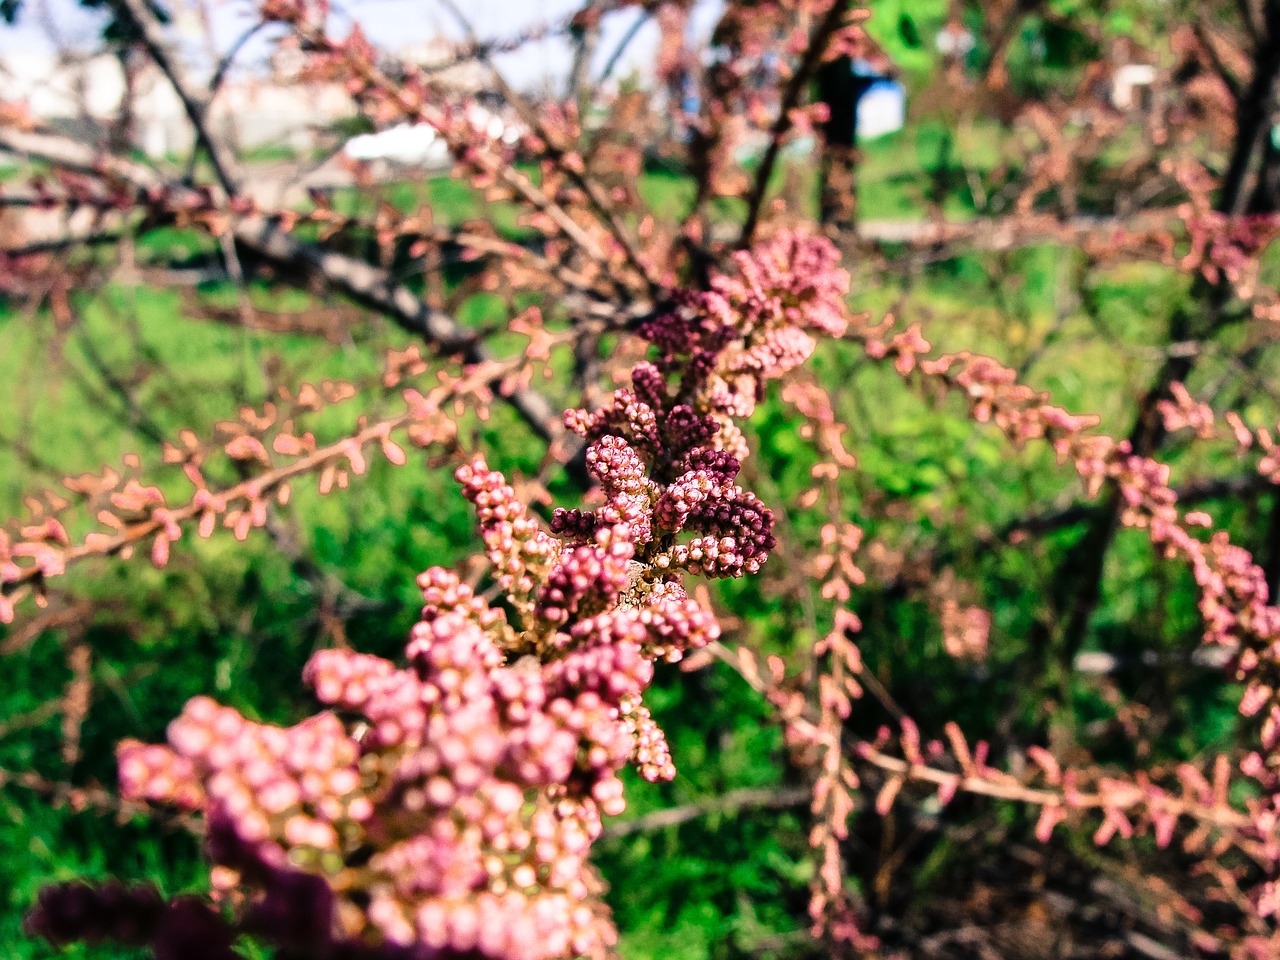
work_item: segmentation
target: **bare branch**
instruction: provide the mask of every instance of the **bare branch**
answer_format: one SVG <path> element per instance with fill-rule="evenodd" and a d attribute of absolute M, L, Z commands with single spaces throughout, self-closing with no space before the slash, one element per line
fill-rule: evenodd
<path fill-rule="evenodd" d="M 500 92 L 521 118 L 541 139 L 549 156 L 586 195 L 595 214 L 608 230 L 629 264 L 647 286 L 651 295 L 656 294 L 660 287 L 643 262 L 624 224 L 609 204 L 598 183 L 589 177 L 581 167 L 581 158 L 568 158 L 565 151 L 556 144 L 555 139 L 547 130 L 538 111 L 522 96 L 510 86 L 490 58 L 482 55 L 481 60 L 489 67 L 491 75 Z M 473 39 L 476 34 L 468 19 L 452 0 L 440 0 Z"/>
<path fill-rule="evenodd" d="M 605 83 L 612 75 L 626 50 L 645 24 L 649 21 L 651 14 L 646 10 L 641 10 L 638 17 L 619 41 L 607 60 L 596 82 L 599 85 Z"/>
<path fill-rule="evenodd" d="M 836 0 L 812 31 L 803 58 L 787 84 L 780 101 L 778 114 L 771 129 L 769 143 L 761 162 L 752 191 L 748 199 L 748 209 L 738 242 L 738 247 L 746 247 L 753 240 L 764 198 L 786 134 L 792 126 L 791 113 L 799 104 L 808 83 L 821 62 L 831 37 L 839 27 L 850 6 L 849 0 Z"/>
<path fill-rule="evenodd" d="M 813 795 L 807 788 L 755 789 L 748 788 L 729 791 L 718 797 L 701 802 L 655 811 L 632 820 L 611 822 L 605 829 L 603 836 L 608 839 L 615 839 L 642 832 L 648 832 L 682 824 L 706 816 L 727 813 L 736 813 L 745 809 L 785 809 L 803 806 L 811 801 Z"/>
<path fill-rule="evenodd" d="M 467 363 L 484 363 L 492 357 L 476 336 L 461 328 L 451 316 L 426 304 L 417 294 L 394 280 L 386 271 L 362 261 L 318 248 L 291 235 L 273 218 L 258 214 L 237 219 L 231 229 L 237 244 L 280 267 L 294 269 L 322 281 L 358 303 L 378 311 L 404 329 L 417 335 L 443 354 L 459 354 Z M 196 204 L 204 201 L 199 192 L 165 182 L 158 173 L 140 164 L 101 154 L 95 149 L 65 137 L 30 133 L 0 127 L 0 148 L 40 158 L 54 164 L 87 173 L 111 176 L 154 198 L 167 195 L 171 202 Z M 504 397 L 543 440 L 559 447 L 559 455 L 569 459 L 578 446 L 568 439 L 555 408 L 542 395 L 523 387 Z"/>
<path fill-rule="evenodd" d="M 132 20 L 139 31 L 150 55 L 169 79 L 195 130 L 197 139 L 208 155 L 216 178 L 228 195 L 234 195 L 237 191 L 235 172 L 237 164 L 226 145 L 211 134 L 207 127 L 208 99 L 197 92 L 200 87 L 189 75 L 179 54 L 165 35 L 163 28 L 145 0 L 112 0 L 118 11 Z"/>

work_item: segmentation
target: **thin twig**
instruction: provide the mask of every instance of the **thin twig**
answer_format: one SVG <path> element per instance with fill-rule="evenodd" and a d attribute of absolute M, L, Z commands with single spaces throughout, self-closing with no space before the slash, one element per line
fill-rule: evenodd
<path fill-rule="evenodd" d="M 237 191 L 235 172 L 236 162 L 223 143 L 211 134 L 207 127 L 209 100 L 198 92 L 201 88 L 187 73 L 179 53 L 165 35 L 162 26 L 145 0 L 112 0 L 118 11 L 131 19 L 139 31 L 149 54 L 169 80 L 195 130 L 197 141 L 206 151 L 216 179 L 228 195 L 235 195 Z"/>
<path fill-rule="evenodd" d="M 770 139 L 747 202 L 747 213 L 737 245 L 747 247 L 753 240 L 770 179 L 780 153 L 783 138 L 792 126 L 791 113 L 799 104 L 807 84 L 825 55 L 828 42 L 840 25 L 850 5 L 850 0 L 835 0 L 831 7 L 811 32 L 805 54 L 789 81 L 780 100 L 779 111 L 770 133 Z"/>
<path fill-rule="evenodd" d="M 709 815 L 737 812 L 748 808 L 763 809 L 785 809 L 803 806 L 812 800 L 811 791 L 803 788 L 756 789 L 746 788 L 726 792 L 719 797 L 701 802 L 655 811 L 632 820 L 610 822 L 602 834 L 605 839 L 616 839 L 637 833 L 654 831 L 678 825 Z"/>

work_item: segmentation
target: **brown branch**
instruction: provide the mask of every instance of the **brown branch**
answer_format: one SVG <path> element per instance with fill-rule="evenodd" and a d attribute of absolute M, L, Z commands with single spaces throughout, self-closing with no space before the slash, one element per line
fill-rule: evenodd
<path fill-rule="evenodd" d="M 1091 523 L 1052 583 L 1052 598 L 1061 623 L 1059 651 L 1064 668 L 1081 649 L 1100 599 L 1105 562 L 1120 525 L 1122 501 L 1118 485 L 1112 482 Z M 1280 3 L 1268 2 L 1266 10 L 1266 42 L 1260 43 L 1255 55 L 1254 74 L 1236 105 L 1236 138 L 1214 211 L 1231 218 L 1244 213 L 1252 197 L 1248 177 L 1269 127 L 1280 70 Z M 1154 457 L 1167 438 L 1158 405 L 1169 398 L 1171 383 L 1187 380 L 1196 365 L 1196 356 L 1168 356 L 1141 397 L 1128 440 L 1132 452 L 1141 457 Z M 1194 282 L 1189 303 L 1176 307 L 1169 321 L 1169 338 L 1174 341 L 1198 339 L 1218 332 L 1224 324 L 1224 312 L 1235 291 L 1224 275 L 1213 283 L 1200 273 Z"/>
<path fill-rule="evenodd" d="M 169 80 L 195 130 L 197 140 L 207 153 L 216 179 L 229 196 L 237 193 L 235 171 L 237 163 L 226 145 L 212 135 L 207 126 L 209 99 L 198 93 L 200 86 L 189 76 L 178 52 L 166 36 L 163 29 L 146 0 L 111 0 L 118 12 L 134 23 L 150 56 Z"/>
<path fill-rule="evenodd" d="M 578 224 L 563 207 L 551 198 L 515 167 L 493 157 L 487 151 L 475 151 L 471 159 L 513 191 L 534 209 L 548 217 L 562 233 L 592 259 L 607 270 L 610 266 L 609 258 L 593 237 Z M 429 125 L 438 132 L 455 155 L 461 155 L 460 146 L 474 148 L 473 144 L 459 144 L 451 124 L 443 111 L 408 91 L 377 66 L 358 57 L 347 55 L 346 64 L 361 80 L 383 92 L 405 117 L 416 119 Z M 330 49 L 331 45 L 321 30 L 297 27 L 298 37 L 320 49 Z"/>
<path fill-rule="evenodd" d="M 1092 242 L 1113 244 L 1117 231 L 1147 234 L 1172 230 L 1184 221 L 1176 207 L 1161 207 L 1136 212 L 1125 216 L 1079 216 L 1064 218 L 1046 214 L 1016 214 L 959 221 L 869 220 L 858 224 L 858 241 L 875 245 L 898 245 L 928 253 L 928 259 L 939 260 L 953 256 L 953 248 L 962 244 L 965 249 L 998 252 L 1012 250 L 1028 244 L 1049 242 L 1078 245 Z M 728 242 L 734 238 L 732 224 L 716 225 L 711 234 L 713 239 Z"/>
<path fill-rule="evenodd" d="M 1097 508 L 1095 504 L 1082 502 L 1073 504 L 1063 509 L 1011 521 L 992 534 L 977 538 L 975 542 L 979 550 L 1008 542 L 1018 534 L 1042 535 L 1086 521 L 1092 517 Z M 1174 489 L 1179 504 L 1186 505 L 1212 500 L 1261 492 L 1273 486 L 1266 478 L 1255 472 L 1238 476 L 1195 480 Z"/>
<path fill-rule="evenodd" d="M 525 123 L 529 125 L 542 142 L 548 156 L 586 196 L 596 216 L 600 219 L 622 251 L 628 263 L 645 283 L 651 295 L 656 294 L 660 287 L 643 262 L 622 220 L 611 207 L 599 184 L 588 176 L 580 166 L 581 158 L 576 162 L 566 162 L 566 152 L 556 145 L 554 137 L 548 132 L 540 114 L 527 100 L 511 87 L 489 57 L 481 57 L 482 61 L 488 66 L 498 90 Z M 451 0 L 441 0 L 473 38 L 474 32 L 468 20 Z"/>
<path fill-rule="evenodd" d="M 79 786 L 52 780 L 30 771 L 18 772 L 0 769 L 0 787 L 15 786 L 32 792 L 57 807 L 68 807 L 77 812 L 92 811 L 115 814 L 123 819 L 143 815 L 168 828 L 176 828 L 199 835 L 203 830 L 198 819 L 192 816 L 159 810 L 148 805 L 123 799 L 100 785 Z"/>
<path fill-rule="evenodd" d="M 738 242 L 738 247 L 746 247 L 752 242 L 770 179 L 780 153 L 783 139 L 792 126 L 791 113 L 799 104 L 807 84 L 821 62 L 831 37 L 840 26 L 850 5 L 850 0 L 835 0 L 830 9 L 812 30 L 803 58 L 788 82 L 780 101 L 778 114 L 770 132 L 770 139 L 748 201 L 747 213 Z"/>
<path fill-rule="evenodd" d="M 653 831 L 682 824 L 709 815 L 724 813 L 735 813 L 748 808 L 763 809 L 786 809 L 802 806 L 812 801 L 812 792 L 806 788 L 757 789 L 745 788 L 726 792 L 719 797 L 701 802 L 655 811 L 632 820 L 610 822 L 605 828 L 603 838 L 616 839 L 637 833 Z"/>
<path fill-rule="evenodd" d="M 1265 36 L 1259 40 L 1255 54 L 1253 75 L 1237 100 L 1236 119 L 1236 141 L 1227 171 L 1224 175 L 1221 195 L 1218 210 L 1231 216 L 1243 213 L 1251 199 L 1247 187 L 1248 174 L 1270 128 L 1275 106 L 1277 81 L 1280 76 L 1280 3 L 1268 2 L 1265 6 Z"/>
<path fill-rule="evenodd" d="M 1241 87 L 1239 79 L 1230 71 L 1219 54 L 1205 14 L 1203 11 L 1192 27 L 1195 36 L 1205 53 L 1214 72 L 1227 88 L 1234 100 L 1238 100 L 1241 94 Z"/>
<path fill-rule="evenodd" d="M 72 248 L 102 246 L 117 243 L 122 239 L 120 234 L 112 232 L 74 232 L 63 235 L 14 247 L 0 248 L 0 262 L 6 259 L 19 259 L 44 254 L 64 252 Z"/>
<path fill-rule="evenodd" d="M 910 762 L 883 752 L 870 744 L 862 743 L 856 751 L 861 760 L 893 776 L 908 782 L 925 783 L 948 789 L 1041 807 L 1058 807 L 1064 810 L 1132 810 L 1144 804 L 1159 807 L 1162 812 L 1179 817 L 1186 817 L 1210 826 L 1232 830 L 1246 830 L 1254 826 L 1248 816 L 1230 807 L 1216 804 L 1208 807 L 1164 795 L 1157 802 L 1135 787 L 1133 799 L 1128 804 L 1118 802 L 1114 795 L 1101 792 L 1083 792 L 1030 787 L 1010 775 L 988 768 L 964 774 Z"/>
<path fill-rule="evenodd" d="M 372 308 L 406 330 L 417 335 L 444 355 L 457 354 L 469 363 L 481 364 L 493 358 L 476 336 L 462 328 L 451 316 L 425 303 L 416 293 L 396 282 L 389 272 L 359 260 L 327 251 L 297 238 L 282 228 L 275 218 L 255 213 L 235 220 L 231 232 L 239 245 L 279 267 L 296 270 L 321 281 L 357 303 Z M 140 199 L 152 201 L 163 198 L 176 207 L 204 204 L 204 197 L 196 191 L 167 182 L 160 174 L 146 166 L 107 154 L 63 136 L 23 132 L 0 126 L 0 147 L 79 172 L 121 180 L 141 194 Z M 518 388 L 503 397 L 540 437 L 555 447 L 558 459 L 569 460 L 578 445 L 565 432 L 558 413 L 544 396 L 528 388 Z"/>

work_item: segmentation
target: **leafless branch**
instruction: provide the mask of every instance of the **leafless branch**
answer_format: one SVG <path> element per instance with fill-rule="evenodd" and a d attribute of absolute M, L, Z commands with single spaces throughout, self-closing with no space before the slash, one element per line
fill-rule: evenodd
<path fill-rule="evenodd" d="M 417 335 L 441 353 L 459 355 L 468 363 L 481 363 L 492 359 L 488 349 L 449 315 L 428 305 L 417 294 L 394 280 L 386 271 L 367 263 L 314 246 L 291 235 L 272 217 L 257 214 L 235 219 L 232 231 L 237 244 L 281 268 L 296 270 L 321 281 L 351 299 L 386 316 L 402 328 Z M 0 147 L 85 173 L 104 174 L 121 180 L 148 197 L 167 196 L 172 201 L 198 203 L 203 200 L 197 192 L 167 182 L 153 169 L 121 158 L 103 155 L 91 147 L 57 135 L 27 133 L 0 126 Z M 578 446 L 568 438 L 555 408 L 539 393 L 523 387 L 504 397 L 543 440 L 557 446 L 566 460 Z"/>
<path fill-rule="evenodd" d="M 785 809 L 803 806 L 811 800 L 811 793 L 807 788 L 792 788 L 731 790 L 718 797 L 701 802 L 656 811 L 628 821 L 613 821 L 605 828 L 604 838 L 614 839 L 642 832 L 649 832 L 681 824 L 709 815 L 738 812 L 745 809 Z"/>
<path fill-rule="evenodd" d="M 810 80 L 824 57 L 830 38 L 840 26 L 850 7 L 850 0 L 836 0 L 812 31 L 803 57 L 789 80 L 780 100 L 778 114 L 770 131 L 769 141 L 747 203 L 747 213 L 738 241 L 738 247 L 746 247 L 753 240 L 765 196 L 785 137 L 793 124 L 791 113 L 798 106 Z"/>
<path fill-rule="evenodd" d="M 235 169 L 237 164 L 226 144 L 208 131 L 207 122 L 209 99 L 199 93 L 200 85 L 190 77 L 179 55 L 165 34 L 162 26 L 145 0 L 112 0 L 118 11 L 129 18 L 136 26 L 150 55 L 171 82 L 195 131 L 197 139 L 208 155 L 215 177 L 229 196 L 237 192 Z"/>

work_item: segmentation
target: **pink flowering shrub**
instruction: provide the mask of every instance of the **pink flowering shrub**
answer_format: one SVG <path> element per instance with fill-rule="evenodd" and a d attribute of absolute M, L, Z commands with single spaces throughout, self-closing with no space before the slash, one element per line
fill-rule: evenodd
<path fill-rule="evenodd" d="M 957 123 L 925 185 L 896 169 L 874 186 L 924 201 L 927 215 L 889 224 L 857 216 L 859 151 L 835 140 L 852 115 L 850 59 L 895 69 L 863 24 L 884 19 L 843 0 L 725 0 L 707 52 L 692 49 L 689 3 L 584 4 L 571 19 L 502 43 L 471 36 L 439 64 L 401 63 L 334 19 L 327 0 L 265 0 L 252 29 L 278 38 L 299 83 L 330 84 L 373 129 L 426 125 L 449 151 L 474 218 L 427 199 L 408 212 L 374 167 L 350 160 L 353 202 L 314 189 L 305 203 L 269 205 L 230 140 L 208 122 L 215 92 L 195 85 L 153 4 L 111 0 L 135 54 L 165 74 L 197 135 L 187 171 L 47 130 L 21 105 L 0 101 L 0 149 L 38 161 L 0 207 L 54 213 L 68 235 L 0 250 L 0 295 L 50 313 L 57 343 L 72 338 L 157 455 L 66 478 L 0 531 L 0 647 L 13 653 L 57 634 L 65 668 L 32 670 L 61 693 L 0 719 L 0 740 L 60 717 L 63 775 L 0 766 L 0 782 L 68 807 L 181 826 L 202 838 L 212 897 L 166 896 L 150 885 L 63 883 L 44 889 L 26 925 L 46 941 L 124 944 L 169 960 L 227 960 L 260 943 L 284 960 L 607 957 L 620 939 L 605 901 L 611 838 L 717 816 L 770 843 L 701 884 L 737 909 L 721 955 L 918 956 L 1280 957 L 1280 444 L 1273 376 L 1280 312 L 1271 247 L 1280 235 L 1280 149 L 1265 136 L 1280 71 L 1280 6 L 1248 3 L 1159 12 L 1124 56 L 1155 70 L 1157 97 L 1126 114 L 1108 93 L 1111 53 L 1052 88 L 1050 57 L 1017 53 L 1041 29 L 1102 49 L 1131 14 L 1108 5 L 966 5 L 944 29 L 951 51 L 910 112 Z M 119 743 L 117 794 L 80 763 L 157 716 L 79 741 L 103 674 L 124 688 L 89 631 L 109 601 L 78 585 L 78 570 L 142 557 L 158 599 L 222 529 L 240 543 L 259 535 L 305 587 L 272 628 L 289 636 L 311 700 L 273 708 L 291 727 L 257 722 L 254 685 L 234 709 L 198 695 L 169 724 L 164 744 Z M 313 308 L 323 293 L 350 301 L 330 343 L 348 345 L 375 315 L 397 327 L 380 374 L 297 385 L 287 364 L 263 364 L 268 389 L 198 430 L 149 419 L 167 412 L 145 370 L 120 378 L 83 337 L 86 287 L 141 270 L 129 239 L 160 227 L 196 233 L 236 294 L 236 306 L 181 300 L 246 328 L 315 333 L 312 319 L 264 309 L 260 294 L 289 288 Z M 383 543 L 325 554 L 287 527 L 306 511 L 291 498 L 339 494 L 413 459 L 432 473 L 404 485 L 428 501 L 447 466 L 481 534 L 470 557 L 420 574 L 421 612 L 398 656 L 375 644 L 404 597 L 383 583 L 366 598 L 356 555 L 387 572 Z M 620 12 L 657 25 L 665 113 L 624 83 L 610 103 L 586 88 L 604 19 Z M 627 778 L 669 784 L 704 728 L 650 685 L 677 661 L 692 687 L 728 692 L 698 769 L 699 802 L 644 813 Z M 496 73 L 495 56 L 556 33 L 574 43 L 573 96 L 533 103 Z M 504 135 L 446 78 L 457 66 L 488 71 Z M 679 173 L 678 201 L 648 204 L 640 187 L 655 155 Z M 970 135 L 998 127 L 998 164 L 973 163 Z M 414 557 L 407 580 L 460 539 L 453 527 Z M 730 785 L 733 751 L 754 752 L 751 786 Z M 388 537 L 422 533 L 393 506 L 381 520 Z M 416 514 L 437 538 L 452 519 L 432 501 Z M 88 245 L 118 249 L 117 263 L 60 255 Z M 132 642 L 146 625 L 127 606 L 114 623 Z M 767 887 L 777 923 L 757 923 L 755 895 Z M 796 137 L 813 138 L 813 164 L 788 150 Z M 1055 924 L 1054 938 L 999 942 Z M 762 828 L 747 808 L 788 812 Z"/>
<path fill-rule="evenodd" d="M 607 956 L 616 939 L 589 856 L 605 818 L 626 808 L 619 769 L 632 763 L 647 780 L 671 779 L 677 773 L 663 734 L 642 702 L 657 663 L 673 663 L 719 637 L 717 620 L 686 593 L 683 576 L 734 577 L 758 572 L 774 545 L 772 511 L 737 482 L 741 434 L 727 436 L 721 425 L 749 413 L 765 382 L 805 360 L 816 344 L 806 328 L 839 334 L 846 281 L 827 242 L 785 234 L 738 258 L 739 278 L 718 278 L 711 293 L 682 297 L 679 308 L 640 329 L 659 351 L 597 410 L 570 410 L 564 422 L 587 442 L 586 463 L 602 502 L 591 509 L 556 509 L 548 530 L 533 516 L 506 479 L 477 456 L 457 469 L 456 477 L 476 513 L 496 596 L 479 595 L 450 570 L 433 567 L 418 578 L 426 605 L 405 649 L 404 666 L 350 650 L 322 650 L 311 657 L 303 678 L 328 710 L 285 729 L 253 722 L 205 697 L 194 698 L 169 726 L 166 746 L 122 742 L 118 752 L 122 796 L 198 813 L 205 826 L 215 899 L 236 918 L 225 930 L 208 908 L 185 899 L 163 904 L 148 890 L 49 888 L 29 920 L 30 930 L 52 939 L 107 939 L 148 944 L 165 958 L 206 925 L 220 931 L 200 948 L 209 956 L 230 956 L 235 931 L 249 932 L 310 956 L 476 955 L 504 960 Z"/>

